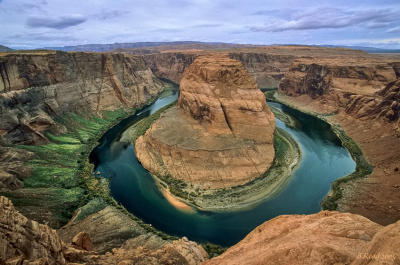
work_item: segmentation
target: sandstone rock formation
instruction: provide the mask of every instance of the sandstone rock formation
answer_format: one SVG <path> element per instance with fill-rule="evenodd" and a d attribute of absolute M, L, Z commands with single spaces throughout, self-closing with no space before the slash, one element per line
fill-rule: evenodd
<path fill-rule="evenodd" d="M 142 56 L 145 63 L 153 72 L 157 77 L 165 78 L 179 84 L 186 69 L 189 65 L 193 63 L 194 60 L 198 54 L 197 53 L 185 52 L 187 53 L 179 52 L 174 53 L 160 53 Z"/>
<path fill-rule="evenodd" d="M 195 265 L 199 264 L 207 259 L 208 255 L 203 248 L 195 243 L 184 238 L 173 241 L 164 241 L 160 245 L 156 239 L 147 237 L 130 239 L 125 242 L 121 248 L 114 248 L 112 252 L 108 252 L 102 255 L 97 252 L 91 251 L 91 240 L 87 233 L 81 232 L 74 236 L 72 244 L 61 241 L 56 231 L 47 226 L 28 219 L 15 210 L 11 202 L 6 197 L 0 196 L 0 264 L 25 264 L 29 265 L 40 264 L 58 265 L 67 264 L 86 264 L 90 265 L 99 264 L 103 265 L 114 264 L 155 264 L 170 264 Z"/>
<path fill-rule="evenodd" d="M 349 101 L 346 107 L 346 112 L 354 115 L 358 118 L 377 119 L 382 119 L 388 122 L 393 124 L 394 129 L 397 131 L 398 135 L 400 135 L 400 78 L 395 81 L 391 82 L 383 89 L 371 96 L 349 95 Z"/>
<path fill-rule="evenodd" d="M 88 234 L 92 241 L 94 250 L 100 253 L 104 253 L 113 249 L 121 246 L 126 240 L 147 234 L 148 232 L 144 229 L 136 222 L 114 207 L 108 205 L 107 207 L 97 212 L 90 215 L 84 219 L 78 222 L 73 221 L 58 230 L 61 239 L 65 242 L 69 242 L 73 241 L 74 236 L 78 234 L 79 232 L 84 231 Z"/>
<path fill-rule="evenodd" d="M 154 174 L 160 176 L 168 176 L 204 187 L 217 188 L 229 187 L 243 184 L 263 174 L 270 166 L 274 158 L 273 135 L 275 128 L 275 121 L 274 116 L 266 104 L 265 96 L 258 88 L 253 78 L 249 75 L 240 62 L 229 58 L 224 55 L 205 55 L 197 58 L 194 62 L 186 71 L 180 85 L 180 93 L 177 106 L 165 112 L 159 120 L 154 123 L 144 136 L 139 137 L 135 145 L 136 153 L 138 158 L 145 168 Z"/>
<path fill-rule="evenodd" d="M 228 53 L 230 58 L 241 61 L 249 73 L 253 76 L 260 88 L 277 88 L 280 81 L 291 65 L 296 59 L 303 58 L 318 58 L 333 57 L 354 56 L 358 57 L 367 56 L 365 52 L 349 49 L 316 47 L 304 46 L 289 46 L 243 47 L 224 47 L 224 49 L 212 49 L 198 45 L 193 46 L 189 49 L 184 49 L 179 45 L 173 47 L 169 46 L 160 46 L 155 49 L 121 49 L 120 51 L 141 55 L 146 64 L 153 72 L 156 76 L 169 79 L 176 83 L 180 83 L 185 69 L 193 62 L 195 57 L 199 55 L 219 52 L 222 53 Z M 144 55 L 142 53 L 149 53 Z"/>
<path fill-rule="evenodd" d="M 43 132 L 50 129 L 60 130 L 53 118 L 57 115 L 67 112 L 82 110 L 88 110 L 94 113 L 98 113 L 103 110 L 112 110 L 127 107 L 140 107 L 151 98 L 156 96 L 162 89 L 162 84 L 140 58 L 133 55 L 90 53 L 75 53 L 56 52 L 41 54 L 11 54 L 0 56 L 0 136 L 3 142 L 10 143 L 37 144 L 47 142 Z"/>
<path fill-rule="evenodd" d="M 65 260 L 62 252 L 63 244 L 57 235 L 56 231 L 47 226 L 28 219 L 15 210 L 10 200 L 0 195 L 0 264 L 22 264 L 22 260 L 33 261 L 37 261 L 37 264 L 65 264 Z"/>
<path fill-rule="evenodd" d="M 32 153 L 28 151 L 20 149 L 9 147 L 4 147 L 0 146 L 0 190 L 4 189 L 9 190 L 14 190 L 23 187 L 22 179 L 24 179 L 30 175 L 30 169 L 24 165 L 23 161 L 28 159 L 32 157 Z"/>
<path fill-rule="evenodd" d="M 387 83 L 396 80 L 396 74 L 393 67 L 390 63 L 383 61 L 359 58 L 355 59 L 349 58 L 347 59 L 341 58 L 335 59 L 320 59 L 317 63 L 315 59 L 300 60 L 294 63 L 281 81 L 278 92 L 291 96 L 306 94 L 314 98 L 324 95 L 335 94 L 355 94 L 366 95 L 371 94 L 385 87 Z"/>
<path fill-rule="evenodd" d="M 347 213 L 331 212 L 323 211 L 317 214 L 309 215 L 283 215 L 266 222 L 255 229 L 237 244 L 230 248 L 220 256 L 207 261 L 202 265 L 238 265 L 245 264 L 250 265 L 254 264 L 273 265 L 311 264 L 316 265 L 347 264 L 400 264 L 400 256 L 398 252 L 400 222 L 383 228 L 379 225 L 361 216 Z"/>
<path fill-rule="evenodd" d="M 93 250 L 93 245 L 88 233 L 86 232 L 79 232 L 77 235 L 76 234 L 72 240 L 72 244 L 84 250 L 91 251 Z"/>

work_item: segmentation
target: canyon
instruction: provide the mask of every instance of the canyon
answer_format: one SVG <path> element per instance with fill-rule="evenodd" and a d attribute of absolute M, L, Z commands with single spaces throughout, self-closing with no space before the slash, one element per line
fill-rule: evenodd
<path fill-rule="evenodd" d="M 198 264 L 206 260 L 207 256 L 202 247 L 185 239 L 169 238 L 130 215 L 105 195 L 107 190 L 101 181 L 85 177 L 83 185 L 80 180 L 84 171 L 91 176 L 93 171 L 82 162 L 87 160 L 88 153 L 105 130 L 130 113 L 128 109 L 139 109 L 156 98 L 166 86 L 165 79 L 178 83 L 183 82 L 179 107 L 173 107 L 162 114 L 185 118 L 207 119 L 212 111 L 196 106 L 188 106 L 185 98 L 192 97 L 203 99 L 205 95 L 193 93 L 197 85 L 202 86 L 198 79 L 184 78 L 185 72 L 198 56 L 219 57 L 223 54 L 242 63 L 261 89 L 279 88 L 272 99 L 320 117 L 336 128 L 340 128 L 358 144 L 367 161 L 373 168 L 371 174 L 340 181 L 329 194 L 335 208 L 344 213 L 324 211 L 313 215 L 281 216 L 262 224 L 236 245 L 205 264 L 257 264 L 264 262 L 287 264 L 300 260 L 304 263 L 329 264 L 336 262 L 350 264 L 400 264 L 397 254 L 399 237 L 400 201 L 399 197 L 400 101 L 399 97 L 400 55 L 375 55 L 353 50 L 297 46 L 272 46 L 268 47 L 241 47 L 220 51 L 209 49 L 196 49 L 180 50 L 176 47 L 155 48 L 149 53 L 136 49 L 124 49 L 117 53 L 48 52 L 0 53 L 0 155 L 0 194 L 10 198 L 0 197 L 1 215 L 0 242 L 0 261 L 9 264 L 29 264 L 40 258 L 48 259 L 49 264 L 68 262 L 94 264 L 131 264 L 134 259 L 146 264 Z M 75 235 L 85 230 L 93 242 L 94 251 L 70 245 Z M 46 158 L 46 166 L 57 164 L 59 171 L 38 171 L 38 162 Z M 65 157 L 76 159 L 66 166 L 58 162 L 64 147 L 70 149 Z M 226 183 L 220 181 L 215 187 L 227 187 L 241 183 L 236 181 Z M 217 131 L 229 132 L 230 128 L 217 123 Z M 216 121 L 226 120 L 220 107 Z M 161 129 L 168 125 L 153 124 L 152 130 Z M 22 238 L 18 244 L 7 244 L 17 238 Z M 39 235 L 47 240 L 33 241 Z M 247 81 L 254 87 L 255 83 L 247 77 Z M 38 153 L 38 148 L 43 148 L 44 152 Z M 179 109 L 185 107 L 188 114 Z M 236 131 L 242 134 L 240 125 Z M 321 229 L 327 232 L 319 236 Z M 30 233 L 21 232 L 21 227 Z M 59 209 L 62 203 L 66 209 Z M 49 153 L 51 158 L 42 154 Z M 32 242 L 27 245 L 20 242 Z"/>

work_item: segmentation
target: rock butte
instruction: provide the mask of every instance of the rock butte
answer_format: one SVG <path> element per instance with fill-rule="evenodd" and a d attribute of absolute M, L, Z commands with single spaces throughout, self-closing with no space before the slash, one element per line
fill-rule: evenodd
<path fill-rule="evenodd" d="M 159 120 L 154 123 L 144 136 L 139 137 L 135 145 L 137 157 L 144 167 L 154 174 L 160 176 L 169 176 L 193 184 L 197 184 L 214 189 L 241 185 L 258 177 L 269 168 L 274 158 L 273 136 L 275 129 L 275 118 L 266 103 L 265 96 L 258 88 L 256 83 L 240 62 L 221 54 L 199 56 L 186 70 L 180 84 L 180 93 L 177 105 L 164 113 Z"/>

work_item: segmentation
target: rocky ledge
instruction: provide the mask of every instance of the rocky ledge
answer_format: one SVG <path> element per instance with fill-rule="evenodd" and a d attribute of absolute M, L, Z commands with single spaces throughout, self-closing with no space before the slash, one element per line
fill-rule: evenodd
<path fill-rule="evenodd" d="M 400 222 L 383 227 L 359 215 L 329 211 L 323 211 L 317 214 L 307 215 L 283 215 L 268 221 L 256 228 L 241 241 L 229 249 L 219 257 L 206 261 L 203 265 L 240 265 L 245 264 L 250 265 L 257 264 L 270 265 L 312 264 L 316 265 L 347 264 L 357 265 L 364 264 L 400 264 L 400 258 L 398 251 L 400 244 Z"/>
<path fill-rule="evenodd" d="M 155 175 L 165 178 L 170 177 L 196 186 L 214 189 L 230 187 L 244 184 L 260 176 L 270 167 L 274 157 L 273 137 L 275 129 L 275 121 L 274 116 L 266 104 L 265 96 L 258 88 L 254 80 L 239 61 L 234 60 L 224 54 L 199 56 L 186 71 L 180 84 L 180 93 L 177 106 L 170 109 L 163 114 L 159 120 L 154 123 L 144 136 L 139 137 L 135 145 L 137 157 L 145 168 Z"/>
<path fill-rule="evenodd" d="M 126 240 L 120 248 L 114 248 L 109 252 L 101 254 L 96 250 L 96 245 L 93 246 L 92 240 L 87 232 L 79 232 L 67 243 L 61 240 L 56 231 L 52 229 L 48 226 L 29 219 L 24 216 L 15 210 L 13 204 L 6 197 L 0 196 L 0 264 L 5 264 L 9 265 L 14 264 L 33 265 L 42 264 L 55 265 L 72 264 L 103 265 L 114 264 L 123 265 L 144 264 L 148 265 L 155 264 L 171 264 L 196 265 L 206 260 L 208 256 L 204 249 L 195 243 L 184 238 L 173 241 L 164 241 L 158 238 L 142 236 Z M 92 228 L 100 226 L 92 226 Z"/>

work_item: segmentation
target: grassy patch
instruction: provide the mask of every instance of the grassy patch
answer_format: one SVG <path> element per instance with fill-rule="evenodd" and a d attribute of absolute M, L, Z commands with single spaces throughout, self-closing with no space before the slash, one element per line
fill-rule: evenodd
<path fill-rule="evenodd" d="M 87 203 L 87 204 L 80 208 L 80 210 L 74 221 L 77 222 L 78 222 L 84 219 L 90 215 L 94 213 L 96 213 L 104 209 L 108 204 L 101 198 L 95 198 L 91 200 Z"/>
<path fill-rule="evenodd" d="M 351 174 L 341 178 L 332 183 L 330 195 L 326 196 L 321 203 L 322 208 L 325 210 L 336 210 L 338 205 L 337 206 L 337 202 L 343 195 L 343 191 L 340 185 L 349 181 L 366 176 L 372 173 L 373 168 L 366 160 L 363 155 L 361 150 L 354 140 L 347 136 L 344 131 L 337 126 L 333 126 L 332 128 L 335 133 L 341 141 L 343 146 L 347 149 L 356 163 L 356 167 L 355 171 Z"/>
<path fill-rule="evenodd" d="M 166 106 L 158 110 L 158 111 L 147 117 L 142 119 L 135 124 L 129 128 L 130 133 L 129 131 L 130 138 L 133 143 L 142 135 L 146 132 L 155 121 L 160 118 L 161 113 L 165 111 L 167 109 L 175 105 L 177 101 L 174 101 Z"/>
<path fill-rule="evenodd" d="M 272 88 L 270 89 L 261 89 L 261 90 L 264 94 L 267 100 L 269 101 L 273 101 L 273 102 L 277 100 L 275 99 L 274 95 L 277 91 L 277 88 Z"/>
<path fill-rule="evenodd" d="M 210 258 L 212 258 L 220 255 L 227 250 L 227 247 L 223 247 L 215 244 L 209 243 L 203 243 L 202 246 L 206 251 L 209 255 Z"/>
<path fill-rule="evenodd" d="M 93 165 L 89 164 L 88 157 L 90 153 L 103 133 L 117 122 L 130 114 L 133 114 L 134 110 L 120 110 L 103 112 L 101 116 L 85 113 L 68 113 L 60 117 L 55 118 L 59 124 L 63 125 L 67 128 L 67 132 L 62 135 L 57 135 L 50 133 L 46 133 L 49 143 L 44 145 L 36 146 L 20 145 L 15 147 L 27 150 L 34 153 L 34 158 L 26 162 L 27 166 L 31 168 L 31 176 L 24 180 L 24 189 L 20 190 L 23 195 L 25 191 L 29 193 L 29 197 L 25 198 L 17 193 L 7 194 L 13 201 L 16 207 L 22 209 L 24 213 L 37 211 L 38 218 L 33 218 L 40 220 L 40 216 L 45 216 L 47 211 L 47 219 L 54 219 L 54 222 L 50 221 L 56 228 L 66 223 L 70 219 L 77 208 L 85 204 L 88 200 L 93 199 L 97 196 L 102 197 L 109 193 L 108 182 L 104 179 L 98 179 L 93 176 Z M 88 179 L 81 178 L 83 175 L 92 176 Z"/>

